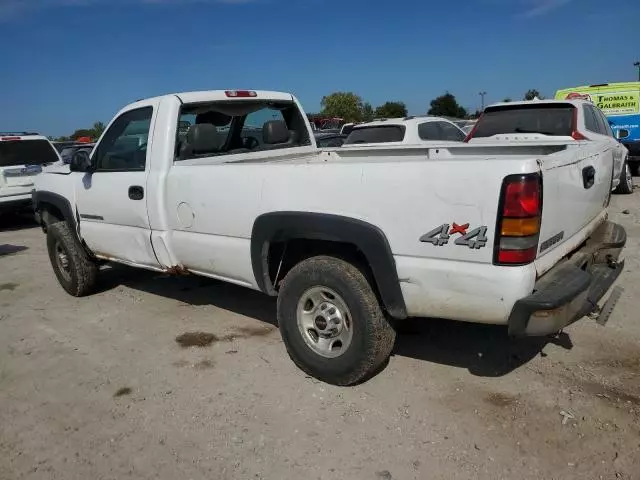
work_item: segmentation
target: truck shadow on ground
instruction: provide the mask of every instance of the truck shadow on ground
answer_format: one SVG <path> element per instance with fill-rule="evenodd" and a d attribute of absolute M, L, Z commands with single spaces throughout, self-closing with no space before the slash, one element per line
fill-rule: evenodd
<path fill-rule="evenodd" d="M 508 337 L 505 327 L 467 323 L 440 319 L 410 319 L 396 324 L 398 333 L 393 355 L 406 357 L 466 369 L 473 375 L 485 377 L 501 377 L 526 364 L 538 354 L 544 355 L 543 348 L 550 343 L 570 350 L 573 346 L 570 337 L 565 332 L 555 336 L 515 339 Z M 116 265 L 109 265 L 101 271 L 100 290 L 107 291 L 122 286 L 168 298 L 194 306 L 211 305 L 276 326 L 276 299 L 255 291 L 224 282 L 197 276 L 172 276 Z"/>
<path fill-rule="evenodd" d="M 0 232 L 9 231 L 15 231 L 38 227 L 33 217 L 33 213 L 31 211 L 26 213 L 0 213 Z"/>
<path fill-rule="evenodd" d="M 440 319 L 409 319 L 400 324 L 399 333 L 393 354 L 466 369 L 473 375 L 485 377 L 498 377 L 503 376 L 527 363 L 539 354 L 545 356 L 543 350 L 546 345 L 553 344 L 568 350 L 574 348 L 569 335 L 563 332 L 553 336 L 538 337 L 512 338 L 508 336 L 506 326 L 484 325 Z"/>
<path fill-rule="evenodd" d="M 258 320 L 277 327 L 276 310 L 276 299 L 240 286 L 208 278 L 191 275 L 181 276 L 173 276 L 114 264 L 103 267 L 100 277 L 99 291 L 107 291 L 122 285 L 133 289 L 176 300 L 183 303 L 195 306 L 210 305 Z"/>

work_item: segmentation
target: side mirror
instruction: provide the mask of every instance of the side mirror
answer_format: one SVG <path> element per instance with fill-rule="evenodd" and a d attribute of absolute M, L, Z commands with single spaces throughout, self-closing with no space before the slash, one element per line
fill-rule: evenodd
<path fill-rule="evenodd" d="M 77 150 L 73 155 L 70 162 L 70 170 L 77 172 L 92 172 L 93 170 L 89 154 L 86 150 Z"/>
<path fill-rule="evenodd" d="M 620 129 L 616 132 L 616 136 L 618 139 L 622 139 L 625 138 L 629 136 L 629 131 L 626 129 Z"/>

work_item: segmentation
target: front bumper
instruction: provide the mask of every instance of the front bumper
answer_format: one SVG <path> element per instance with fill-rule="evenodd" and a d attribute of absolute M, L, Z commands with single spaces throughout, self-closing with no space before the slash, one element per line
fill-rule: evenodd
<path fill-rule="evenodd" d="M 630 159 L 637 160 L 635 161 L 640 160 L 640 140 L 638 141 L 633 141 L 625 143 L 626 142 L 622 142 L 624 146 L 628 149 L 629 153 L 628 155 Z"/>
<path fill-rule="evenodd" d="M 607 220 L 598 228 L 579 250 L 572 254 L 570 258 L 561 262 L 537 281 L 532 294 L 517 301 L 513 308 L 508 321 L 509 334 L 516 336 L 540 336 L 555 333 L 583 317 L 599 310 L 598 303 L 614 283 L 624 268 L 624 261 L 619 261 L 620 254 L 626 242 L 626 233 L 623 227 Z"/>

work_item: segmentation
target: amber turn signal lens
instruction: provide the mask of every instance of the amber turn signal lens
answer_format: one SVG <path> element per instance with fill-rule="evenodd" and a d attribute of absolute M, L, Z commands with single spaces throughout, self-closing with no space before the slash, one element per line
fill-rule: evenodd
<path fill-rule="evenodd" d="M 501 233 L 502 236 L 528 236 L 537 234 L 539 232 L 540 218 L 538 217 L 534 217 L 530 218 L 505 218 L 502 220 Z"/>

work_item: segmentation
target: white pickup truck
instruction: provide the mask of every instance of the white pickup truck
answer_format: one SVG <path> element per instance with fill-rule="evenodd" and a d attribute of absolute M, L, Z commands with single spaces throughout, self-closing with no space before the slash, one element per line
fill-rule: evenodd
<path fill-rule="evenodd" d="M 627 239 L 623 227 L 606 220 L 612 181 L 612 152 L 596 142 L 578 144 L 568 141 L 519 144 L 464 144 L 428 147 L 419 146 L 317 149 L 307 117 L 292 94 L 261 91 L 212 91 L 175 94 L 139 101 L 118 112 L 90 155 L 75 154 L 67 172 L 59 169 L 37 176 L 34 198 L 36 216 L 45 231 L 51 264 L 62 287 L 73 296 L 89 295 L 97 282 L 100 264 L 105 260 L 168 273 L 190 273 L 227 281 L 278 297 L 278 324 L 289 355 L 300 368 L 319 379 L 344 386 L 358 382 L 375 372 L 391 353 L 396 335 L 389 321 L 415 317 L 438 317 L 506 326 L 511 335 L 541 335 L 553 333 L 590 313 L 605 321 L 618 294 L 616 286 L 604 307 L 597 306 L 623 269 L 620 254 Z M 179 125 L 188 121 L 191 125 L 185 136 L 180 136 Z"/>

